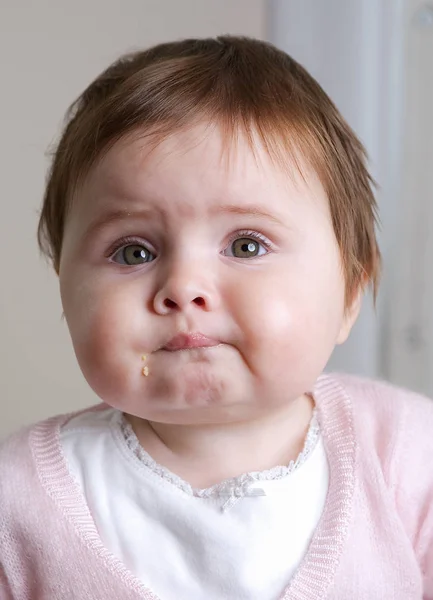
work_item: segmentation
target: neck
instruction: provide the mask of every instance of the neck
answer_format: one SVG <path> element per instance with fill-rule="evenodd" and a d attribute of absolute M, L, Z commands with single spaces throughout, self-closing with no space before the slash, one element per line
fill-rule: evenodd
<path fill-rule="evenodd" d="M 281 409 L 254 420 L 219 424 L 193 425 L 177 425 L 162 423 L 149 422 L 133 416 L 127 416 L 140 443 L 156 462 L 164 466 L 196 488 L 203 489 L 230 478 L 252 471 L 261 471 L 280 465 L 288 465 L 291 460 L 295 460 L 302 450 L 312 415 L 314 403 L 310 396 L 305 395 Z"/>

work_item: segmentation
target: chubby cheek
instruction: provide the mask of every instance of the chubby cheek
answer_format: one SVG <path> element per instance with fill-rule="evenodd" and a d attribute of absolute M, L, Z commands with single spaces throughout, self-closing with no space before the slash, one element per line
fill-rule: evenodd
<path fill-rule="evenodd" d="M 102 282 L 91 280 L 86 285 L 74 286 L 72 281 L 65 282 L 61 287 L 64 311 L 79 365 L 88 383 L 99 396 L 110 402 L 122 397 L 125 391 L 134 387 L 137 379 L 136 374 L 140 372 L 140 355 L 146 347 L 145 330 L 142 317 L 143 309 L 135 305 L 138 301 L 137 294 L 132 294 L 127 285 L 106 285 Z"/>
<path fill-rule="evenodd" d="M 313 385 L 325 366 L 334 348 L 339 329 L 341 308 L 335 298 L 323 285 L 313 289 L 298 276 L 296 285 L 291 279 L 291 284 L 282 284 L 281 278 L 275 278 L 253 290 L 249 290 L 248 297 L 243 300 L 239 297 L 239 304 L 244 306 L 244 311 L 239 310 L 239 321 L 244 334 L 242 344 L 244 356 L 262 387 L 278 395 L 280 387 L 284 394 L 292 394 L 303 393 Z"/>

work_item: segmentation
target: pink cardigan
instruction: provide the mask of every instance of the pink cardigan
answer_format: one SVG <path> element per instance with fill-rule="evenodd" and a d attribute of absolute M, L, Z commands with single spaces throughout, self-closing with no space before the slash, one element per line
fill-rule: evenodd
<path fill-rule="evenodd" d="M 318 381 L 314 391 L 320 424 L 330 466 L 330 484 L 325 510 L 306 555 L 280 600 L 410 600 L 433 599 L 433 402 L 422 397 L 387 385 L 349 377 L 323 375 Z M 124 565 L 103 546 L 81 492 L 69 473 L 59 445 L 59 429 L 70 415 L 53 418 L 19 432 L 0 446 L 0 600 L 159 600 Z M 168 563 L 165 568 L 169 579 L 171 570 Z"/>

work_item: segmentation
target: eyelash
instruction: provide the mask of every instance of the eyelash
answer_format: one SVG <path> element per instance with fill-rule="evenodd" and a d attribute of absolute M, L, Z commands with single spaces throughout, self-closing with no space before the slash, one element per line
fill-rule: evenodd
<path fill-rule="evenodd" d="M 258 232 L 251 230 L 241 230 L 236 232 L 229 237 L 228 245 L 231 245 L 236 239 L 245 238 L 250 238 L 255 239 L 261 243 L 267 250 L 269 252 L 271 252 L 273 248 L 273 244 L 264 236 Z"/>
<path fill-rule="evenodd" d="M 264 236 L 257 231 L 249 230 L 241 230 L 233 233 L 229 238 L 228 245 L 230 245 L 236 240 L 242 238 L 250 238 L 255 239 L 261 243 L 266 249 L 267 253 L 273 251 L 273 244 Z M 119 240 L 113 245 L 109 249 L 106 254 L 106 258 L 111 258 L 121 249 L 129 245 L 145 245 L 142 238 L 132 236 L 128 236 Z"/>
<path fill-rule="evenodd" d="M 132 245 L 147 245 L 142 238 L 131 236 L 127 236 L 117 241 L 114 245 L 110 246 L 109 250 L 106 253 L 106 258 L 111 258 L 121 249 L 127 246 Z"/>

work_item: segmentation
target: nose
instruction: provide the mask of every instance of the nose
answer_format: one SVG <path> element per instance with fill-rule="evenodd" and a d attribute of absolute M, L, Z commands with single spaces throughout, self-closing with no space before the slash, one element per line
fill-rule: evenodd
<path fill-rule="evenodd" d="M 167 271 L 154 297 L 153 303 L 155 312 L 162 315 L 177 312 L 184 312 L 194 308 L 208 312 L 216 309 L 219 305 L 219 296 L 212 275 L 207 267 L 200 263 L 181 263 L 177 260 Z"/>

